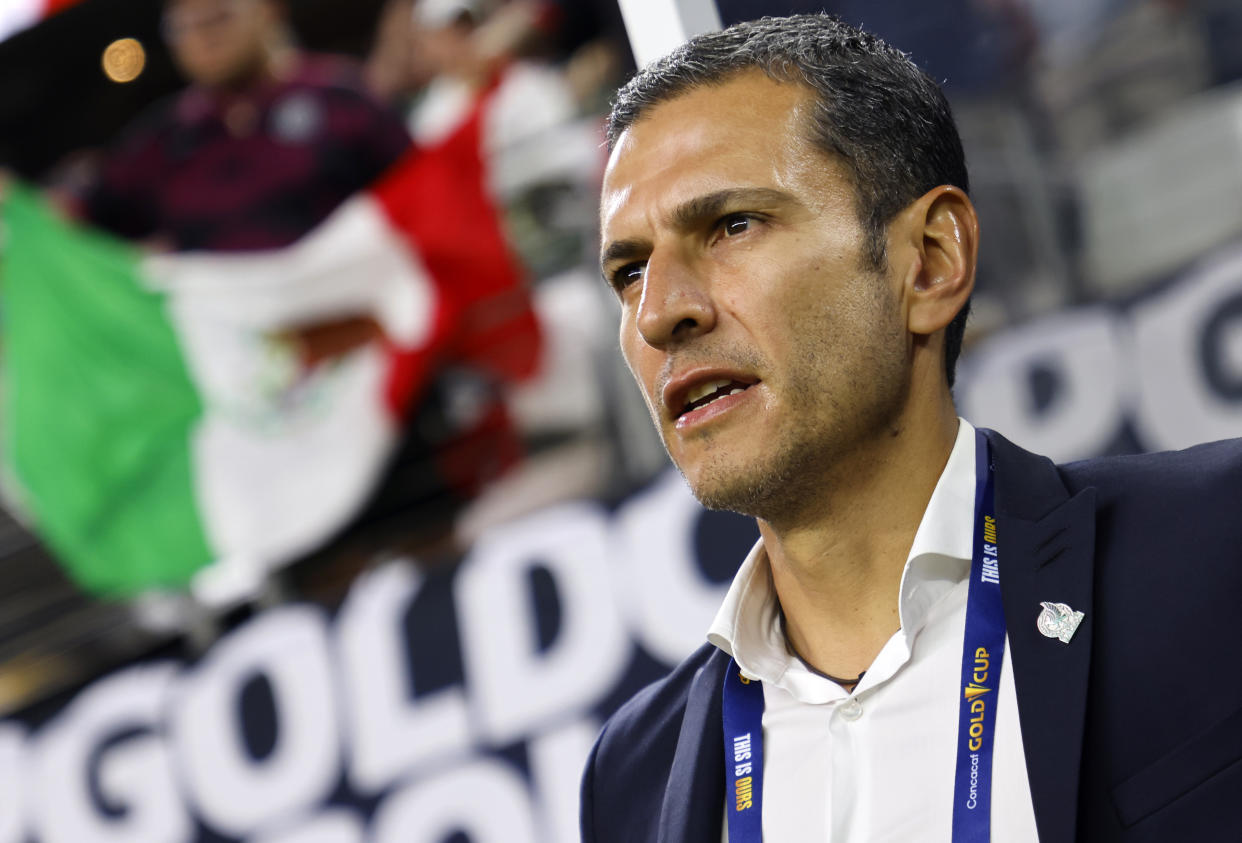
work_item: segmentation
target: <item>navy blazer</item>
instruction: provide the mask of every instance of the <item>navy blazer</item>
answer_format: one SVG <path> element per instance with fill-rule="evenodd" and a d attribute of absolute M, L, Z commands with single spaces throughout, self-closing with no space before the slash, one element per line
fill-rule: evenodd
<path fill-rule="evenodd" d="M 1046 843 L 1070 841 L 1242 841 L 1242 503 L 1242 440 L 1203 445 L 1179 452 L 1090 460 L 1059 467 L 985 430 L 992 444 L 998 528 L 1002 541 L 1001 582 L 1027 767 L 1039 836 Z M 586 843 L 720 843 L 724 808 L 724 757 L 720 695 L 728 657 L 705 644 L 664 679 L 640 692 L 607 721 L 590 755 L 582 783 L 581 830 Z M 1041 601 L 1064 602 L 1086 613 L 1069 644 L 1041 636 L 1035 624 Z"/>

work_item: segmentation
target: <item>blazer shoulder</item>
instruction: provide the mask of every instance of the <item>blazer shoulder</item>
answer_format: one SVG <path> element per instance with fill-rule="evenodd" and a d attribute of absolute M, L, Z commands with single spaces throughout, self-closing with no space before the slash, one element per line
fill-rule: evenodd
<path fill-rule="evenodd" d="M 1203 500 L 1225 495 L 1236 502 L 1242 494 L 1242 439 L 1231 439 L 1197 445 L 1182 450 L 1098 458 L 1069 463 L 1058 468 L 1070 492 L 1090 486 L 1096 487 L 1103 496 L 1124 498 L 1150 494 L 1166 499 Z"/>
<path fill-rule="evenodd" d="M 650 830 L 645 826 L 656 818 L 631 809 L 636 804 L 660 805 L 672 766 L 691 689 L 697 675 L 711 664 L 715 655 L 724 655 L 711 644 L 704 644 L 663 678 L 647 686 L 625 703 L 607 720 L 592 749 L 583 775 L 581 793 L 581 813 L 582 837 L 584 841 L 645 839 Z"/>
<path fill-rule="evenodd" d="M 1094 458 L 1055 466 L 1049 458 L 1023 450 L 996 432 L 984 430 L 992 444 L 997 473 L 997 502 L 1000 510 L 1035 522 L 1061 506 L 1066 500 L 1086 491 L 1092 494 L 1097 513 L 1097 527 L 1107 534 L 1119 528 L 1136 537 L 1173 530 L 1213 536 L 1223 539 L 1236 533 L 1241 525 L 1233 514 L 1242 495 L 1242 439 L 1223 440 L 1175 451 Z"/>
<path fill-rule="evenodd" d="M 674 740 L 684 713 L 692 684 L 699 670 L 708 664 L 714 653 L 719 652 L 714 645 L 704 644 L 664 677 L 648 685 L 623 704 L 605 723 L 600 743 L 622 742 L 627 748 L 626 755 L 641 749 L 652 735 L 672 728 Z M 606 735 L 607 742 L 601 740 Z"/>
<path fill-rule="evenodd" d="M 1200 445 L 1178 451 L 1096 459 L 1069 464 L 1059 470 L 1070 493 L 1093 487 L 1097 511 L 1097 546 L 1120 552 L 1134 565 L 1140 559 L 1167 561 L 1180 558 L 1193 546 L 1199 573 L 1221 584 L 1242 582 L 1242 550 L 1242 521 L 1236 516 L 1242 497 L 1242 440 L 1230 440 Z"/>

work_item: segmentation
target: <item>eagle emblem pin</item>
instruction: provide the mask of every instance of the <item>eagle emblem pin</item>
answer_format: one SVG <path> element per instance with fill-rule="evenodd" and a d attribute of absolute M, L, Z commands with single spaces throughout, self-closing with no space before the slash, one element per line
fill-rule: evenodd
<path fill-rule="evenodd" d="M 1066 644 L 1070 641 L 1084 617 L 1084 612 L 1074 610 L 1068 605 L 1064 603 L 1041 602 L 1042 610 L 1037 619 L 1037 627 L 1040 633 L 1049 638 L 1055 638 Z"/>

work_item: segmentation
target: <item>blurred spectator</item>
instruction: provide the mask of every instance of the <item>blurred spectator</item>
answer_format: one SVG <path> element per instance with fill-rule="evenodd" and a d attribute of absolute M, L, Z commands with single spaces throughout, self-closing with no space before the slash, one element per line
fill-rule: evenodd
<path fill-rule="evenodd" d="M 364 92 L 359 77 L 341 60 L 301 53 L 294 45 L 279 0 L 168 0 L 163 11 L 163 32 L 176 61 L 191 84 L 177 98 L 159 104 L 133 127 L 106 159 L 101 172 L 82 197 L 82 214 L 95 224 L 128 238 L 150 240 L 172 249 L 250 250 L 289 245 L 326 217 L 342 200 L 369 184 L 407 149 L 410 139 L 398 119 Z"/>

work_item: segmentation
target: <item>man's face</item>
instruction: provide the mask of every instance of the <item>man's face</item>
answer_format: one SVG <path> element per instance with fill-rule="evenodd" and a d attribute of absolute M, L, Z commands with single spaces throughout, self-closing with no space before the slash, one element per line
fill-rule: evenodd
<path fill-rule="evenodd" d="M 900 412 L 909 385 L 909 346 L 897 279 L 869 265 L 848 170 L 808 142 L 807 117 L 813 101 L 808 90 L 751 71 L 720 85 L 700 88 L 654 107 L 619 138 L 605 174 L 601 210 L 603 269 L 621 300 L 620 346 L 673 460 L 703 503 L 771 519 L 791 514 L 861 442 L 884 436 Z"/>
<path fill-rule="evenodd" d="M 262 64 L 269 41 L 278 22 L 278 14 L 270 0 L 169 0 L 164 11 L 164 33 L 177 64 L 191 81 L 207 87 L 226 87 L 245 82 Z"/>

